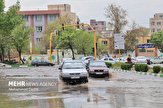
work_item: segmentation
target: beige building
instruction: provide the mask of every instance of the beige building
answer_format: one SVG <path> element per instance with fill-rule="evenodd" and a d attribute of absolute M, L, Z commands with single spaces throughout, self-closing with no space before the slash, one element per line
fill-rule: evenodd
<path fill-rule="evenodd" d="M 154 18 L 150 18 L 150 29 L 151 33 L 158 32 L 163 30 L 163 13 L 156 13 L 155 15 L 154 13 Z"/>
<path fill-rule="evenodd" d="M 71 5 L 67 4 L 57 4 L 53 5 L 48 5 L 48 10 L 57 10 L 61 12 L 61 16 L 65 16 L 66 15 L 72 19 L 72 24 L 76 24 L 78 20 L 78 18 L 76 14 L 76 13 L 71 12 Z"/>

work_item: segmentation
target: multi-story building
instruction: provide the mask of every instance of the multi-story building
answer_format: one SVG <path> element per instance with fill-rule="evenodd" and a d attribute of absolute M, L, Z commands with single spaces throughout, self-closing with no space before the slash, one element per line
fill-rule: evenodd
<path fill-rule="evenodd" d="M 90 21 L 90 25 L 99 33 L 101 33 L 101 32 L 106 30 L 106 21 L 96 21 L 95 19 L 91 19 Z"/>
<path fill-rule="evenodd" d="M 70 5 L 66 4 L 63 4 L 59 5 L 50 5 L 48 6 L 48 10 L 40 10 L 24 11 L 20 11 L 19 14 L 23 15 L 23 17 L 26 22 L 27 26 L 29 26 L 34 29 L 34 31 L 31 36 L 32 45 L 32 49 L 33 48 L 38 45 L 38 43 L 42 40 L 44 33 L 45 30 L 47 25 L 51 22 L 55 22 L 59 16 L 67 15 L 71 17 L 72 21 L 71 23 L 76 24 L 77 22 L 77 18 L 79 18 L 75 15 L 77 14 L 71 12 L 71 8 Z M 57 7 L 59 8 L 56 8 Z"/>
<path fill-rule="evenodd" d="M 155 15 L 154 13 L 154 18 L 150 18 L 150 29 L 151 33 L 158 32 L 163 30 L 163 13 L 156 13 Z"/>

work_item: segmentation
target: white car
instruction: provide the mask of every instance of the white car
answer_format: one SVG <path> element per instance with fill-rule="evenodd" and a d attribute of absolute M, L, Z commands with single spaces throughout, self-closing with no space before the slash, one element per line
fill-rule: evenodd
<path fill-rule="evenodd" d="M 108 63 L 114 64 L 116 62 L 113 58 L 109 57 L 103 57 L 101 60 L 105 62 L 110 62 Z"/>
<path fill-rule="evenodd" d="M 139 56 L 137 57 L 136 57 L 134 62 L 135 64 L 138 63 L 148 64 L 148 59 L 150 62 L 149 58 L 148 58 L 144 56 Z"/>
<path fill-rule="evenodd" d="M 60 77 L 63 81 L 67 82 L 71 82 L 73 81 L 78 82 L 76 81 L 84 82 L 84 83 L 88 82 L 88 72 L 87 72 L 85 64 L 81 61 L 79 60 L 66 60 L 66 62 L 65 60 L 59 68 L 60 70 Z"/>
<path fill-rule="evenodd" d="M 155 64 L 159 64 L 163 63 L 163 58 L 159 57 L 156 57 L 151 59 L 151 63 Z"/>

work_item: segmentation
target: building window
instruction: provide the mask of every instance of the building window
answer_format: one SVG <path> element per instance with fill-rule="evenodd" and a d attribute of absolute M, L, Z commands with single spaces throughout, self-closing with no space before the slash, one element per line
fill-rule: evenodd
<path fill-rule="evenodd" d="M 161 18 L 163 18 L 163 15 L 158 16 Z"/>
<path fill-rule="evenodd" d="M 161 29 L 157 29 L 157 32 L 161 31 Z"/>
<path fill-rule="evenodd" d="M 102 41 L 103 44 L 106 45 L 109 43 L 106 41 Z"/>
<path fill-rule="evenodd" d="M 150 39 L 147 39 L 147 43 L 150 43 Z"/>
<path fill-rule="evenodd" d="M 24 17 L 23 15 L 23 20 L 28 21 L 28 16 L 26 14 Z"/>
<path fill-rule="evenodd" d="M 157 22 L 157 25 L 161 25 L 161 22 Z"/>
<path fill-rule="evenodd" d="M 50 21 L 54 21 L 55 20 L 55 16 L 53 15 L 49 15 L 49 19 Z"/>
<path fill-rule="evenodd" d="M 42 16 L 40 15 L 36 15 L 35 17 L 35 21 L 39 21 L 38 22 L 42 21 Z"/>
<path fill-rule="evenodd" d="M 155 31 L 154 27 L 152 30 L 151 28 L 151 32 L 155 32 Z"/>
<path fill-rule="evenodd" d="M 37 44 L 39 42 L 41 42 L 42 38 L 36 38 L 36 40 Z"/>
<path fill-rule="evenodd" d="M 42 32 L 42 26 L 36 26 L 36 32 Z"/>
<path fill-rule="evenodd" d="M 151 25 L 155 25 L 155 22 L 151 22 Z"/>

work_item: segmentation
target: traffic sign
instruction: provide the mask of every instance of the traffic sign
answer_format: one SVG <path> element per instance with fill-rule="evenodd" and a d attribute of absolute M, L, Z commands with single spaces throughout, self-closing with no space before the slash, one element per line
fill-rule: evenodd
<path fill-rule="evenodd" d="M 124 35 L 122 34 L 114 34 L 114 49 L 124 49 Z"/>

